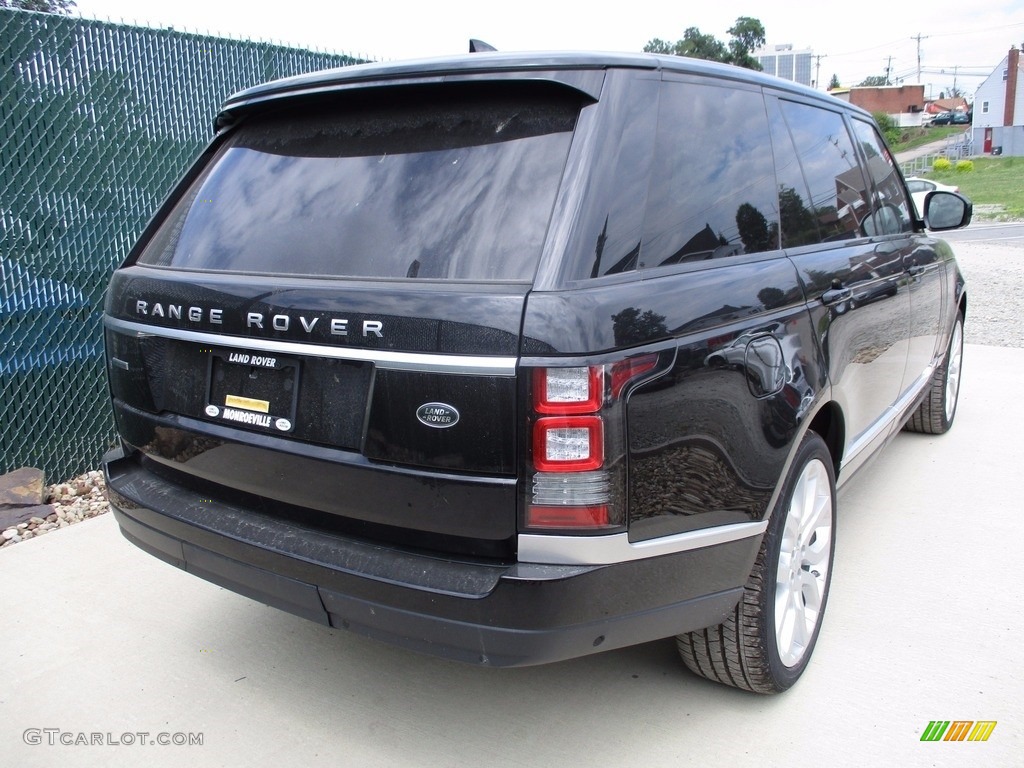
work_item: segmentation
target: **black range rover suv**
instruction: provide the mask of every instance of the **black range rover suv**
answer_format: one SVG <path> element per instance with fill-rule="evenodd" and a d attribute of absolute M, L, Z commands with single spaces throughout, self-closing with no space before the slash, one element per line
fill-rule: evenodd
<path fill-rule="evenodd" d="M 270 83 L 230 97 L 216 121 L 216 135 L 111 279 L 104 317 L 112 403 L 122 444 L 105 457 L 111 504 L 125 537 L 157 557 L 245 595 L 319 622 L 440 656 L 489 665 L 532 665 L 676 635 L 685 664 L 706 677 L 761 693 L 785 690 L 799 677 L 811 655 L 826 603 L 833 552 L 836 490 L 902 427 L 944 433 L 955 415 L 967 294 L 949 247 L 925 231 L 959 227 L 970 221 L 971 204 L 959 194 L 932 192 L 919 220 L 902 178 L 869 115 L 825 95 L 749 71 L 671 56 L 479 54 L 444 60 L 361 66 Z"/>

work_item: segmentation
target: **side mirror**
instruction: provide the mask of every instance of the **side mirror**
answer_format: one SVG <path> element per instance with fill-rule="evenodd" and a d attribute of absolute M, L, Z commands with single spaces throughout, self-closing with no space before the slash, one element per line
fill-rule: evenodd
<path fill-rule="evenodd" d="M 935 231 L 950 230 L 964 227 L 970 223 L 974 206 L 969 199 L 958 193 L 937 190 L 931 192 L 926 196 L 924 204 L 923 217 L 927 228 Z"/>

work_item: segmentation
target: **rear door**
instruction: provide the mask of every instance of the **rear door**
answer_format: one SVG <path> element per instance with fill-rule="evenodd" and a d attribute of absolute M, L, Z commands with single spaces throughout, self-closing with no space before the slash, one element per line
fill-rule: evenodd
<path fill-rule="evenodd" d="M 801 274 L 807 298 L 811 302 L 836 401 L 843 409 L 846 426 L 846 456 L 852 459 L 888 434 L 890 412 L 898 397 L 906 364 L 910 303 L 903 285 L 905 271 L 900 250 L 886 240 L 873 239 L 873 195 L 842 114 L 816 105 L 780 100 L 774 103 L 773 138 L 780 189 L 781 224 L 784 246 Z"/>

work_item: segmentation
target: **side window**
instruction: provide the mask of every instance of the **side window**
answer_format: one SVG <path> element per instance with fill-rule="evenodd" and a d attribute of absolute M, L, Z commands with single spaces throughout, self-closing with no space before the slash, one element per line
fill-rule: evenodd
<path fill-rule="evenodd" d="M 595 153 L 591 168 L 591 187 L 579 216 L 582 231 L 587 233 L 581 244 L 582 249 L 570 271 L 573 279 L 593 278 L 635 271 L 638 267 L 647 195 L 653 158 L 660 80 L 627 76 L 621 71 L 608 72 L 600 104 L 588 108 L 599 111 L 606 117 L 594 126 Z"/>
<path fill-rule="evenodd" d="M 662 90 L 655 155 L 640 262 L 646 268 L 773 250 L 779 247 L 776 183 L 764 99 L 760 92 L 713 85 L 665 82 Z"/>
<path fill-rule="evenodd" d="M 856 153 L 841 115 L 826 109 L 792 102 L 781 101 L 780 105 L 790 132 L 810 194 L 809 212 L 817 224 L 822 241 L 840 240 L 864 235 L 862 221 L 871 211 L 869 203 L 871 196 L 857 159 Z"/>
<path fill-rule="evenodd" d="M 853 119 L 854 133 L 866 159 L 866 166 L 877 197 L 877 203 L 872 214 L 865 222 L 865 228 L 869 235 L 884 235 L 905 233 L 912 230 L 912 223 L 907 199 L 898 170 L 890 153 L 873 126 L 863 121 Z"/>
<path fill-rule="evenodd" d="M 817 243 L 821 239 L 806 183 L 794 147 L 792 138 L 776 101 L 769 99 L 768 104 L 778 189 L 782 248 L 788 248 Z"/>

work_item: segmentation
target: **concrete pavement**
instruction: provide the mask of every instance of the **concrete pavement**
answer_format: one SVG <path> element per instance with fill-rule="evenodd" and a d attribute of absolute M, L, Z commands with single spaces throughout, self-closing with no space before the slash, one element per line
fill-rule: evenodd
<path fill-rule="evenodd" d="M 841 496 L 835 571 L 828 613 L 814 658 L 804 678 L 787 695 L 758 697 L 696 679 L 685 672 L 669 640 L 544 667 L 516 670 L 474 668 L 415 655 L 304 621 L 233 594 L 164 564 L 126 543 L 108 515 L 0 552 L 0 764 L 14 766 L 275 766 L 325 764 L 352 766 L 570 766 L 791 765 L 1008 766 L 1024 764 L 1024 674 L 1015 666 L 1024 620 L 1019 606 L 1024 519 L 1020 497 L 1024 412 L 1016 407 L 1024 374 L 1024 350 L 970 345 L 966 350 L 960 411 L 953 431 L 942 437 L 902 434 Z M 920 742 L 921 734 L 931 720 L 998 721 L 987 742 Z"/>

